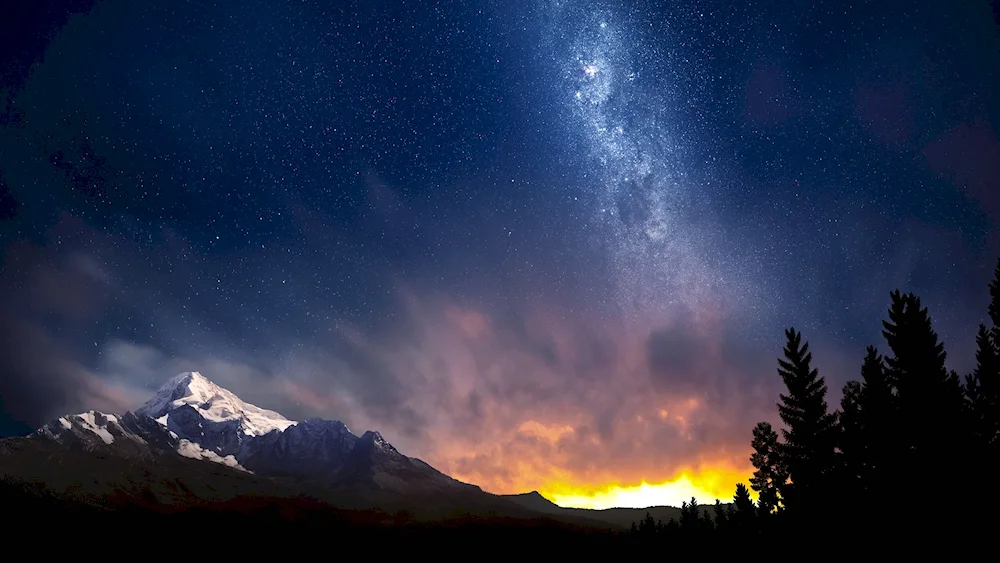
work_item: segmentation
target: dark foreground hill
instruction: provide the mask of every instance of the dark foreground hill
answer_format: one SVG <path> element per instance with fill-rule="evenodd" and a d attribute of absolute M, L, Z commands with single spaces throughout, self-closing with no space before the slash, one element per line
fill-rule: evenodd
<path fill-rule="evenodd" d="M 105 503 L 98 499 L 54 493 L 43 485 L 6 477 L 0 479 L 0 499 L 8 518 L 3 526 L 5 539 L 30 538 L 30 548 L 34 554 L 55 555 L 71 551 L 79 555 L 135 555 L 135 550 L 169 553 L 213 554 L 218 557 L 290 557 L 321 553 L 331 555 L 349 552 L 383 560 L 389 557 L 431 554 L 437 561 L 519 555 L 534 557 L 544 554 L 577 557 L 620 554 L 629 541 L 622 533 L 566 523 L 545 517 L 521 518 L 492 515 L 465 515 L 431 522 L 410 519 L 406 513 L 338 508 L 317 499 L 247 495 L 207 503 L 161 505 L 118 501 Z"/>
<path fill-rule="evenodd" d="M 106 509 L 143 509 L 161 513 L 175 508 L 226 507 L 226 503 L 240 499 L 265 498 L 272 502 L 298 502 L 304 499 L 310 503 L 373 515 L 390 522 L 404 520 L 429 522 L 470 516 L 533 519 L 544 515 L 477 488 L 456 487 L 433 491 L 417 490 L 405 492 L 360 486 L 350 482 L 330 484 L 322 480 L 264 477 L 208 461 L 172 455 L 156 456 L 151 459 L 118 455 L 113 451 L 95 450 L 67 447 L 34 437 L 0 439 L 0 475 L 9 483 L 28 484 L 30 490 L 42 491 L 62 501 Z M 603 529 L 615 528 L 606 522 L 573 515 L 565 515 L 554 520 Z"/>
<path fill-rule="evenodd" d="M 5 515 L 2 534 L 6 547 L 46 558 L 69 556 L 76 558 L 152 556 L 154 560 L 178 557 L 280 559 L 351 556 L 380 561 L 429 556 L 435 561 L 505 560 L 512 558 L 530 561 L 548 559 L 594 561 L 687 556 L 719 560 L 733 558 L 752 561 L 773 559 L 772 547 L 782 545 L 798 546 L 821 540 L 825 549 L 816 556 L 828 561 L 862 551 L 878 558 L 914 555 L 924 544 L 901 542 L 889 536 L 878 542 L 878 534 L 859 539 L 830 530 L 815 530 L 815 537 L 787 537 L 780 529 L 714 530 L 679 530 L 672 534 L 616 531 L 562 522 L 548 517 L 520 518 L 495 515 L 465 515 L 434 521 L 410 520 L 405 513 L 343 509 L 315 499 L 247 495 L 198 505 L 155 505 L 125 502 L 103 503 L 53 493 L 44 486 L 2 476 L 0 480 L 0 497 Z"/>
<path fill-rule="evenodd" d="M 547 499 L 535 490 L 529 493 L 510 495 L 504 495 L 505 498 L 518 505 L 540 513 L 559 518 L 581 518 L 593 521 L 600 521 L 622 529 L 630 527 L 632 523 L 639 523 L 648 514 L 655 520 L 666 524 L 672 519 L 679 522 L 681 516 L 681 508 L 666 506 L 656 506 L 645 508 L 621 508 L 595 509 L 569 508 L 560 506 Z"/>

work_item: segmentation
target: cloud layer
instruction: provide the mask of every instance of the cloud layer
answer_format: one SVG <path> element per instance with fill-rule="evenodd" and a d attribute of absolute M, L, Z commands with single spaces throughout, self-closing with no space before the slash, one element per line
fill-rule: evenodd
<path fill-rule="evenodd" d="M 377 428 L 406 453 L 420 456 L 443 471 L 501 494 L 536 489 L 570 493 L 672 478 L 684 471 L 745 470 L 748 452 L 747 429 L 763 415 L 774 389 L 765 375 L 770 362 L 747 354 L 726 332 L 725 320 L 678 308 L 674 316 L 646 326 L 552 308 L 543 302 L 523 303 L 501 314 L 445 296 L 399 286 L 396 295 L 399 312 L 391 328 L 372 331 L 336 319 L 311 343 L 264 356 L 228 347 L 189 347 L 174 351 L 111 337 L 89 327 L 115 306 L 115 274 L 104 269 L 76 241 L 98 235 L 69 217 L 51 231 L 48 247 L 19 242 L 8 248 L 7 263 L 16 265 L 20 275 L 8 277 L 3 329 L 11 351 L 0 363 L 4 409 L 35 427 L 61 414 L 93 408 L 117 413 L 137 406 L 172 374 L 195 369 L 252 402 L 297 418 L 316 416 L 341 419 L 358 432 Z M 75 347 L 93 332 L 94 346 Z"/>

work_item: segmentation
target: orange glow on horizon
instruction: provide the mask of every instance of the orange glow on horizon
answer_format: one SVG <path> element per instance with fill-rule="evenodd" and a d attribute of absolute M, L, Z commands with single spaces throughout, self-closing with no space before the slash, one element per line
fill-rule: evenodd
<path fill-rule="evenodd" d="M 699 504 L 710 505 L 717 501 L 731 503 L 738 483 L 748 484 L 753 471 L 748 462 L 750 452 L 727 444 L 707 445 L 697 455 L 689 449 L 678 451 L 675 459 L 661 452 L 650 452 L 648 460 L 640 453 L 592 464 L 587 461 L 600 459 L 603 450 L 616 447 L 586 425 L 586 418 L 538 413 L 535 417 L 521 420 L 498 433 L 494 440 L 472 444 L 451 443 L 449 448 L 438 450 L 438 467 L 459 480 L 476 484 L 493 494 L 515 494 L 536 491 L 559 506 L 592 509 L 678 506 L 694 497 Z M 674 427 L 680 440 L 691 440 L 690 427 L 705 421 L 704 402 L 692 397 L 679 397 L 634 411 L 631 417 L 618 419 L 618 431 L 639 439 L 651 440 L 658 428 Z"/>
<path fill-rule="evenodd" d="M 565 507 L 596 509 L 619 508 L 645 508 L 653 506 L 678 506 L 694 497 L 700 505 L 714 504 L 717 499 L 725 503 L 731 502 L 738 482 L 748 484 L 749 476 L 747 470 L 721 469 L 694 471 L 683 471 L 668 481 L 649 483 L 645 481 L 635 485 L 613 485 L 601 487 L 580 487 L 569 485 L 555 485 L 543 488 L 540 493 L 558 505 Z M 755 498 L 755 494 L 751 490 L 751 496 Z"/>

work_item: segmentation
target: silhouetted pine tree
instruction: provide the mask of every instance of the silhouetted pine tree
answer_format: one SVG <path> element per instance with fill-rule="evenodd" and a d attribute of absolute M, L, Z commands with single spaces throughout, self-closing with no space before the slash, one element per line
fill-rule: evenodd
<path fill-rule="evenodd" d="M 989 459 L 1000 451 L 1000 264 L 998 265 L 995 278 L 989 285 L 991 300 L 989 312 L 993 325 L 989 330 L 985 325 L 980 325 L 977 337 L 976 366 L 975 371 L 966 380 L 966 394 L 978 444 L 984 451 L 984 463 L 993 464 Z"/>
<path fill-rule="evenodd" d="M 682 502 L 681 510 L 680 525 L 681 529 L 683 530 L 692 532 L 700 528 L 699 508 L 697 504 L 696 500 L 693 496 L 690 502 Z"/>
<path fill-rule="evenodd" d="M 974 422 L 974 429 L 977 433 L 981 430 L 982 422 L 975 420 L 982 415 L 980 403 L 983 399 L 979 388 L 978 379 L 976 372 L 980 369 L 977 367 L 976 371 L 965 376 L 965 382 L 964 391 L 968 409 L 972 415 Z M 980 325 L 980 332 L 979 336 L 986 334 L 984 325 Z M 986 441 L 985 436 L 981 436 L 982 442 Z M 979 363 L 978 358 L 979 355 L 977 351 L 977 364 Z"/>
<path fill-rule="evenodd" d="M 745 537 L 754 532 L 756 528 L 757 513 L 757 509 L 750 497 L 749 491 L 743 483 L 737 483 L 733 501 L 730 506 L 729 527 L 737 537 Z"/>
<path fill-rule="evenodd" d="M 693 496 L 690 501 L 686 503 L 682 503 L 682 508 L 680 526 L 683 533 L 690 539 L 697 541 L 705 539 L 715 529 L 710 514 L 699 505 Z"/>
<path fill-rule="evenodd" d="M 728 529 L 728 513 L 725 506 L 721 502 L 721 500 L 717 499 L 714 505 L 714 524 L 717 529 L 721 531 L 724 531 Z"/>
<path fill-rule="evenodd" d="M 966 393 L 975 426 L 977 436 L 984 447 L 991 448 L 995 447 L 998 429 L 997 409 L 1000 405 L 997 395 L 997 384 L 1000 377 L 1000 352 L 990 333 L 984 325 L 980 325 L 977 337 L 976 367 L 973 373 L 967 378 Z"/>
<path fill-rule="evenodd" d="M 744 519 L 751 519 L 756 513 L 756 509 L 750 496 L 749 491 L 743 483 L 737 483 L 733 501 L 733 506 L 736 512 Z"/>
<path fill-rule="evenodd" d="M 897 290 L 890 294 L 892 300 L 888 321 L 883 321 L 883 334 L 893 354 L 886 358 L 886 371 L 896 390 L 898 408 L 893 442 L 899 447 L 892 457 L 892 466 L 889 471 L 896 488 L 888 502 L 899 502 L 904 513 L 915 517 L 919 510 L 920 496 L 907 493 L 924 488 L 929 482 L 954 486 L 957 479 L 942 481 L 943 476 L 953 474 L 954 468 L 965 466 L 964 453 L 966 430 L 963 426 L 964 400 L 957 374 L 948 372 L 945 366 L 946 353 L 933 328 L 927 308 L 922 307 L 919 298 L 912 294 L 902 294 Z"/>
<path fill-rule="evenodd" d="M 977 338 L 976 368 L 974 372 L 967 380 L 966 393 L 969 400 L 969 416 L 975 437 L 973 449 L 977 454 L 973 460 L 975 471 L 972 480 L 982 482 L 991 477 L 1000 463 L 1000 261 L 999 261 L 992 280 L 988 286 L 991 299 L 988 312 L 992 325 L 989 330 L 981 324 Z"/>
<path fill-rule="evenodd" d="M 883 358 L 874 346 L 869 346 L 861 368 L 862 382 L 852 381 L 845 385 L 842 401 L 840 448 L 843 454 L 843 464 L 847 481 L 844 485 L 850 489 L 843 493 L 850 493 L 852 488 L 877 499 L 882 495 L 888 477 L 887 456 L 892 454 L 892 426 L 895 414 L 895 400 L 891 384 L 886 374 Z"/>
<path fill-rule="evenodd" d="M 716 526 L 711 514 L 707 509 L 700 509 L 700 524 L 699 528 L 703 536 L 716 530 Z"/>
<path fill-rule="evenodd" d="M 990 339 L 996 360 L 993 369 L 981 374 L 979 378 L 979 393 L 982 397 L 981 409 L 983 421 L 980 432 L 987 446 L 980 463 L 981 476 L 989 476 L 1000 464 L 1000 260 L 998 260 L 993 279 L 989 285 L 989 289 L 991 300 L 988 311 L 992 324 Z"/>
<path fill-rule="evenodd" d="M 667 523 L 665 527 L 665 532 L 668 537 L 674 537 L 678 535 L 680 531 L 680 526 L 675 518 L 671 518 Z"/>
<path fill-rule="evenodd" d="M 787 342 L 784 351 L 785 359 L 779 359 L 779 371 L 788 393 L 781 393 L 778 411 L 787 428 L 782 430 L 783 442 L 779 447 L 784 466 L 787 470 L 791 483 L 781 488 L 784 503 L 789 510 L 807 509 L 818 511 L 820 499 L 829 485 L 829 478 L 834 467 L 836 443 L 838 430 L 836 414 L 829 413 L 825 397 L 827 390 L 825 381 L 811 365 L 812 356 L 808 342 L 803 343 L 801 334 L 791 328 L 786 331 Z"/>
<path fill-rule="evenodd" d="M 778 435 L 767 422 L 759 422 L 753 430 L 753 438 L 752 445 L 754 452 L 749 459 L 756 470 L 750 480 L 751 488 L 758 493 L 758 508 L 761 514 L 768 515 L 779 508 L 781 490 L 787 480 L 787 473 L 779 450 Z"/>
<path fill-rule="evenodd" d="M 650 537 L 655 535 L 657 531 L 656 521 L 648 511 L 638 527 L 640 535 L 644 537 Z"/>
<path fill-rule="evenodd" d="M 862 404 L 863 387 L 861 382 L 852 380 L 845 384 L 842 391 L 840 423 L 841 429 L 839 448 L 841 452 L 844 486 L 848 489 L 859 489 L 863 488 L 865 470 L 864 465 L 866 438 L 864 434 Z"/>
<path fill-rule="evenodd" d="M 858 381 L 848 381 L 844 386 L 842 392 L 839 432 L 837 440 L 838 447 L 830 494 L 839 498 L 856 497 L 860 503 L 864 495 L 864 479 L 865 469 L 863 461 L 865 456 L 865 438 L 862 423 L 862 384 Z M 843 523 L 848 512 L 852 509 L 841 503 L 833 503 L 833 509 L 837 511 L 837 519 Z"/>

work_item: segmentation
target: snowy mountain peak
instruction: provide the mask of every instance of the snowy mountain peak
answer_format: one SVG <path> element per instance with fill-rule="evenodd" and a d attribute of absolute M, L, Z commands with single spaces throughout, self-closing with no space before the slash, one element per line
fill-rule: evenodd
<path fill-rule="evenodd" d="M 297 423 L 273 411 L 267 410 L 245 402 L 231 392 L 213 383 L 198 372 L 186 372 L 173 377 L 157 391 L 156 395 L 136 410 L 136 414 L 148 416 L 160 422 L 166 426 L 171 413 L 184 407 L 191 407 L 205 420 L 217 423 L 236 422 L 246 436 L 260 436 L 276 430 L 280 432 Z"/>

